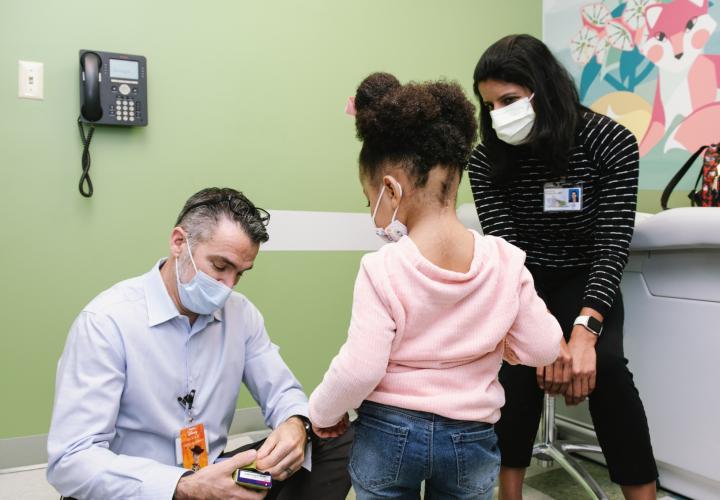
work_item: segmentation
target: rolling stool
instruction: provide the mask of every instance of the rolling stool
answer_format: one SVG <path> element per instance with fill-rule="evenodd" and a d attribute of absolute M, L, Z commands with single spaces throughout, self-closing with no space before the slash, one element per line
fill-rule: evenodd
<path fill-rule="evenodd" d="M 592 499 L 599 500 L 608 500 L 608 496 L 604 493 L 598 484 L 571 454 L 582 452 L 602 453 L 601 447 L 587 444 L 574 444 L 556 440 L 555 415 L 555 397 L 546 393 L 544 396 L 543 409 L 540 426 L 540 441 L 533 446 L 533 456 L 539 460 L 542 467 L 549 467 L 553 465 L 553 461 L 557 461 L 560 466 L 573 477 L 576 482 L 580 484 Z"/>

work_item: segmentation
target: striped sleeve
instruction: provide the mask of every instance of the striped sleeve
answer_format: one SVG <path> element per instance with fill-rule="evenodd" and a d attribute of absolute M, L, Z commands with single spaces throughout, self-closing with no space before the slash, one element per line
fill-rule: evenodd
<path fill-rule="evenodd" d="M 509 196 L 508 192 L 491 184 L 490 168 L 484 148 L 481 143 L 474 150 L 469 161 L 469 178 L 472 192 L 477 212 L 484 234 L 491 235 L 502 238 L 510 243 L 517 244 L 517 236 L 509 203 Z"/>
<path fill-rule="evenodd" d="M 583 306 L 592 308 L 604 315 L 610 310 L 620 285 L 622 274 L 628 258 L 630 242 L 633 234 L 637 197 L 639 166 L 639 158 L 637 141 L 631 132 L 621 125 L 609 119 L 603 119 L 591 132 L 586 142 L 593 157 L 600 167 L 599 187 L 599 203 L 594 234 L 594 247 L 591 268 L 583 299 Z"/>

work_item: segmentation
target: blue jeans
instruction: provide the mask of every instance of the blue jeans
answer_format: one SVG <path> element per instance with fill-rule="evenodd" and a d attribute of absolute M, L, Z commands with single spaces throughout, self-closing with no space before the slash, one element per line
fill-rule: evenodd
<path fill-rule="evenodd" d="M 425 480 L 425 499 L 491 499 L 500 464 L 500 455 L 493 426 L 486 423 L 454 420 L 430 413 L 408 410 L 365 401 L 358 410 L 358 418 L 355 422 L 355 435 L 348 467 L 356 494 L 357 500 L 366 500 L 382 498 L 420 499 L 421 482 Z"/>

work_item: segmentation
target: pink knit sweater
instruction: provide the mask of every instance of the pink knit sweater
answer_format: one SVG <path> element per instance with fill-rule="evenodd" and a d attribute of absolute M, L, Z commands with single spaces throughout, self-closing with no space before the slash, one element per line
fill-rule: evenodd
<path fill-rule="evenodd" d="M 532 276 L 524 266 L 525 253 L 500 238 L 480 235 L 473 231 L 475 242 L 474 257 L 468 272 L 464 273 L 442 269 L 425 258 L 409 236 L 363 257 L 355 285 L 352 315 L 347 340 L 333 360 L 323 380 L 310 397 L 310 418 L 316 426 L 330 427 L 339 421 L 347 410 L 356 408 L 366 400 L 408 409 L 430 412 L 454 419 L 495 423 L 505 402 L 503 389 L 497 378 L 502 359 L 531 366 L 542 366 L 552 363 L 558 355 L 562 329 L 535 292 Z"/>

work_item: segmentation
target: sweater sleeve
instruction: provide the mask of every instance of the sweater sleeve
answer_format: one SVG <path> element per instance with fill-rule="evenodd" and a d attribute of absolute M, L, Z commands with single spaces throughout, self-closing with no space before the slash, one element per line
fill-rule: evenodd
<path fill-rule="evenodd" d="M 491 168 L 487 158 L 484 146 L 480 144 L 474 150 L 469 161 L 469 176 L 471 188 L 477 212 L 484 234 L 500 237 L 513 244 L 517 244 L 517 237 L 509 202 L 509 195 L 507 191 L 492 184 L 490 174 Z"/>
<path fill-rule="evenodd" d="M 519 308 L 516 318 L 505 339 L 505 360 L 512 364 L 521 364 L 535 367 L 548 365 L 554 362 L 559 353 L 562 331 L 560 326 L 555 318 L 548 310 L 543 300 L 537 295 L 532 276 L 524 265 L 521 273 L 518 290 L 519 302 Z"/>
<path fill-rule="evenodd" d="M 584 293 L 583 306 L 592 308 L 604 315 L 609 311 L 617 294 L 623 271 L 628 259 L 629 248 L 633 233 L 637 199 L 639 155 L 637 141 L 631 132 L 621 125 L 605 117 L 606 124 L 596 128 L 598 134 L 593 138 L 589 138 L 591 151 L 600 166 L 599 193 L 599 206 L 594 235 L 595 250 L 590 272 Z"/>
<path fill-rule="evenodd" d="M 341 420 L 346 411 L 359 407 L 362 402 L 375 388 L 385 375 L 396 330 L 395 323 L 385 302 L 379 285 L 370 280 L 367 255 L 362 261 L 355 285 L 351 320 L 347 340 L 333 360 L 321 383 L 312 393 L 309 404 L 310 420 L 319 427 L 330 427 Z"/>

